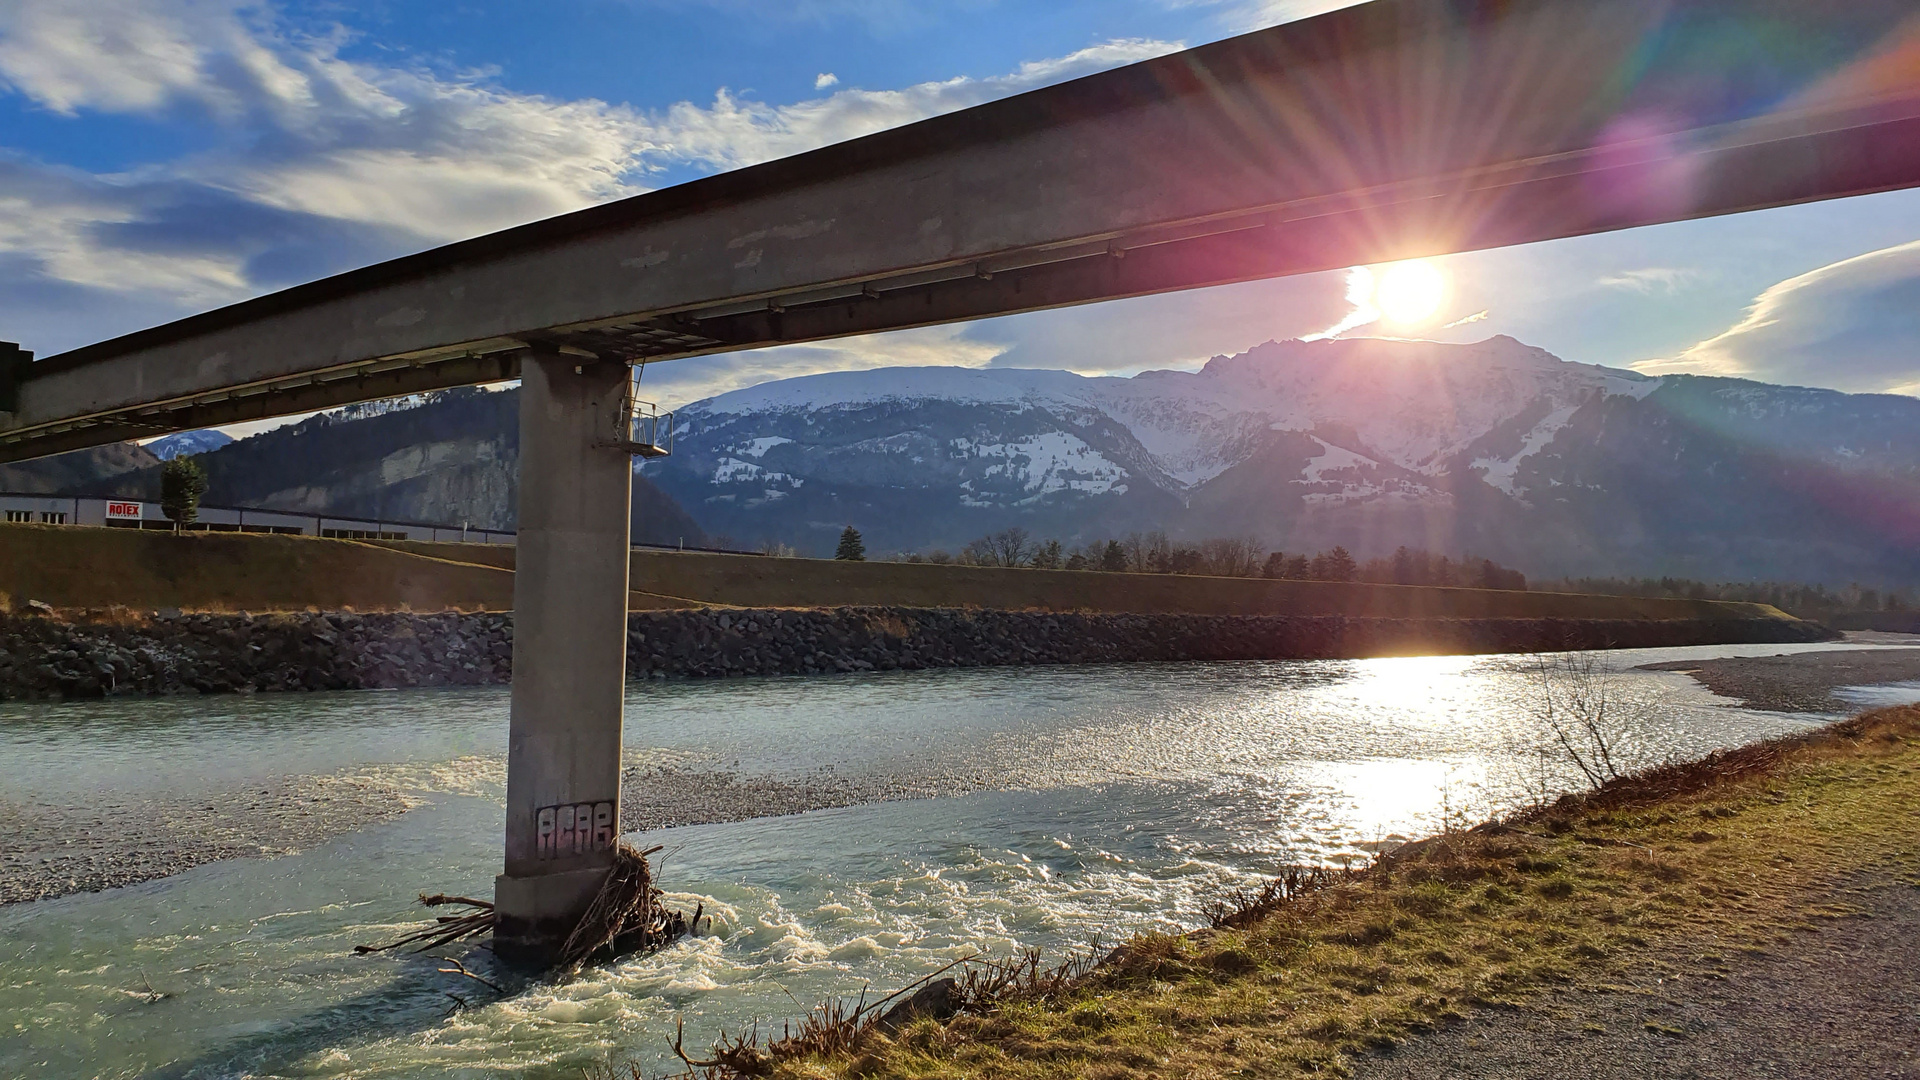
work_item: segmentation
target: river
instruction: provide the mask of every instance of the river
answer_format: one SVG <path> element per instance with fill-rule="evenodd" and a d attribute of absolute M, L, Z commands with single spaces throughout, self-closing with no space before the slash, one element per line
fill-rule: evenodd
<path fill-rule="evenodd" d="M 1541 778 L 1526 747 L 1539 684 L 1525 657 L 1491 657 L 967 670 L 632 685 L 627 706 L 628 763 L 798 781 L 826 776 L 940 796 L 662 830 L 633 838 L 664 847 L 659 879 L 685 907 L 701 901 L 715 920 L 705 936 L 556 985 L 534 985 L 506 999 L 427 958 L 350 953 L 418 923 L 421 890 L 487 896 L 499 864 L 507 703 L 505 690 L 389 692 L 0 705 L 0 795 L 13 802 L 84 806 L 97 791 L 209 798 L 295 775 L 362 776 L 405 794 L 412 811 L 283 858 L 225 860 L 129 888 L 0 907 L 0 1075 L 62 1077 L 578 1077 L 580 1065 L 627 1059 L 664 1072 L 675 1019 L 685 1018 L 690 1047 L 758 1021 L 763 1031 L 826 996 L 895 987 L 960 956 L 1038 945 L 1054 954 L 1147 929 L 1195 926 L 1204 899 L 1297 862 L 1362 862 L 1381 846 L 1513 805 Z M 1641 718 L 1629 749 L 1637 761 L 1690 756 L 1819 723 L 1827 717 L 1749 711 L 1712 696 L 1684 675 L 1623 670 L 1650 661 L 1818 650 L 1774 645 L 1633 651 L 1608 656 Z"/>

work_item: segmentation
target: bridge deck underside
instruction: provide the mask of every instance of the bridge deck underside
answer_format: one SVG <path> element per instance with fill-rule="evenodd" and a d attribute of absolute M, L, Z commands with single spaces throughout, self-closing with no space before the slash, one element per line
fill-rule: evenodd
<path fill-rule="evenodd" d="M 1382 0 L 827 148 L 364 269 L 1 372 L 0 462 L 114 441 L 513 377 L 530 349 L 637 363 L 945 323 L 1427 255 L 1489 248 L 1920 185 L 1920 20 L 1907 0 L 1857 0 L 1839 9 L 1795 0 L 1530 0 L 1493 6 L 1445 0 Z"/>

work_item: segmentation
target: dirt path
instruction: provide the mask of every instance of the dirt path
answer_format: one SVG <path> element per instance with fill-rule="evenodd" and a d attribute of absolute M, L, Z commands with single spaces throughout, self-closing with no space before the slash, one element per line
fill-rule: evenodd
<path fill-rule="evenodd" d="M 1920 887 L 1883 878 L 1855 884 L 1831 897 L 1835 909 L 1855 912 L 1787 935 L 1768 954 L 1721 953 L 1708 941 L 1685 954 L 1654 957 L 1622 983 L 1604 988 L 1567 988 L 1542 997 L 1520 1009 L 1480 1011 L 1455 1025 L 1354 1064 L 1355 1080 L 1858 1080 L 1920 1080 Z"/>

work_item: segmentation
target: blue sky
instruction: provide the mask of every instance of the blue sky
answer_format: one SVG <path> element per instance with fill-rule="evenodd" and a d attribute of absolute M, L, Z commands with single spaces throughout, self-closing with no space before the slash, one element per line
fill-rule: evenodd
<path fill-rule="evenodd" d="M 1335 6 L 1342 0 L 522 0 L 499 2 L 252 3 L 245 0 L 9 0 L 0 6 L 0 334 L 45 355 L 380 259 L 790 153 Z M 1920 194 L 1911 192 L 1448 258 L 1449 295 L 1438 317 L 1422 327 L 1361 326 L 1355 333 L 1399 332 L 1466 341 L 1504 332 L 1573 360 L 1665 371 L 1704 371 L 1860 391 L 1920 391 Z M 1092 373 L 1195 366 L 1211 355 L 1326 329 L 1350 313 L 1344 274 L 1329 274 L 938 329 L 660 365 L 647 376 L 671 402 L 772 378 L 835 368 L 934 363 L 1060 367 Z"/>

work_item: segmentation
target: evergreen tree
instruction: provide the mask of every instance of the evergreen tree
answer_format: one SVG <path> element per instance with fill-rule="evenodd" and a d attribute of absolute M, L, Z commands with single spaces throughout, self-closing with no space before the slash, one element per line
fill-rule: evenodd
<path fill-rule="evenodd" d="M 1269 579 L 1281 579 L 1287 577 L 1287 568 L 1289 560 L 1284 552 L 1275 551 L 1268 556 L 1263 567 L 1262 576 Z"/>
<path fill-rule="evenodd" d="M 178 527 L 195 524 L 200 501 L 208 487 L 207 475 L 196 458 L 184 455 L 167 460 L 161 468 L 161 505 L 163 514 Z"/>
<path fill-rule="evenodd" d="M 1332 549 L 1315 556 L 1311 565 L 1311 575 L 1316 580 L 1338 582 L 1352 582 L 1357 574 L 1358 567 L 1351 555 L 1344 547 L 1337 546 Z"/>
<path fill-rule="evenodd" d="M 1129 559 L 1125 546 L 1118 540 L 1109 540 L 1100 556 L 1099 569 L 1108 572 L 1126 572 L 1129 566 Z"/>
<path fill-rule="evenodd" d="M 865 561 L 866 557 L 864 544 L 860 532 L 849 525 L 842 531 L 834 559 L 841 561 Z"/>
<path fill-rule="evenodd" d="M 1395 552 L 1392 558 L 1391 571 L 1393 583 L 1403 585 L 1413 585 L 1422 583 L 1425 559 L 1424 555 L 1418 560 L 1421 565 L 1416 570 L 1416 558 L 1413 552 L 1405 546 L 1400 546 Z"/>
<path fill-rule="evenodd" d="M 1056 570 L 1062 568 L 1063 558 L 1062 544 L 1057 540 L 1050 540 L 1038 547 L 1030 558 L 1029 565 L 1034 569 Z"/>

